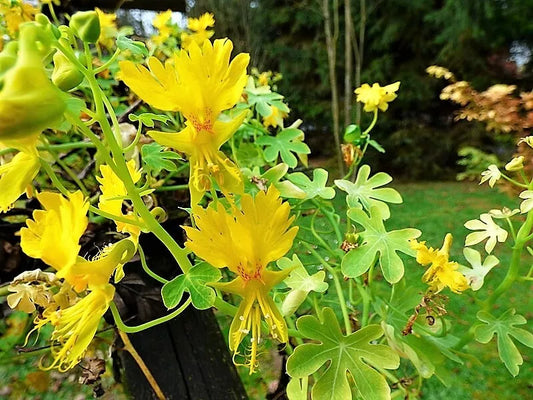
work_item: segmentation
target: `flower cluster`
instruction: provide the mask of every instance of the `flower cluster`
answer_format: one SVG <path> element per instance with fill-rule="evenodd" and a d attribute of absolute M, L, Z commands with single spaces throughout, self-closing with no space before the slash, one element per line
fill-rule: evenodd
<path fill-rule="evenodd" d="M 101 318 L 112 300 L 115 290 L 109 280 L 114 274 L 116 279 L 123 274 L 122 267 L 135 253 L 135 245 L 130 239 L 124 239 L 103 249 L 98 256 L 91 260 L 87 260 L 79 256 L 80 247 L 79 241 L 88 224 L 87 214 L 88 204 L 82 193 L 78 191 L 66 198 L 60 194 L 51 192 L 42 192 L 36 196 L 44 209 L 34 211 L 33 218 L 26 221 L 27 226 L 21 230 L 21 247 L 26 254 L 35 258 L 39 258 L 56 271 L 54 276 L 46 276 L 46 285 L 28 287 L 23 276 L 19 278 L 22 282 L 17 284 L 17 279 L 9 289 L 17 294 L 17 298 L 12 297 L 12 306 L 28 311 L 31 307 L 28 302 L 40 305 L 45 310 L 34 320 L 37 330 L 49 323 L 55 328 L 52 334 L 54 361 L 46 368 L 57 368 L 62 371 L 70 369 L 80 361 L 96 332 Z M 65 280 L 59 283 L 59 279 Z"/>

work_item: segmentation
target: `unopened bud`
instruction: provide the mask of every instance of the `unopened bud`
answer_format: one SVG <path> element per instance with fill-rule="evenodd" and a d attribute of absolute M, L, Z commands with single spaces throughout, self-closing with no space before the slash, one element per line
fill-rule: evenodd
<path fill-rule="evenodd" d="M 72 17 L 69 25 L 78 37 L 87 43 L 96 43 L 100 35 L 100 23 L 98 15 L 96 11 L 86 11 L 75 13 Z"/>
<path fill-rule="evenodd" d="M 53 59 L 54 63 L 54 69 L 52 75 L 52 82 L 63 91 L 67 91 L 72 89 L 79 85 L 83 80 L 83 75 L 72 63 L 63 53 L 58 51 L 54 55 Z"/>

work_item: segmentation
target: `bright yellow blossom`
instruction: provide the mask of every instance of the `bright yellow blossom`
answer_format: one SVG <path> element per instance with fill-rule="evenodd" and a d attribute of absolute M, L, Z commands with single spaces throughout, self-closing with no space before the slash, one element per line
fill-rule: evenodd
<path fill-rule="evenodd" d="M 100 35 L 98 39 L 97 43 L 109 50 L 113 48 L 115 43 L 115 39 L 118 32 L 116 21 L 116 14 L 112 13 L 104 13 L 100 8 L 95 8 L 99 18 L 100 26 Z"/>
<path fill-rule="evenodd" d="M 122 80 L 143 100 L 157 108 L 168 111 L 180 111 L 186 119 L 186 128 L 178 133 L 151 131 L 147 133 L 161 144 L 175 149 L 188 155 L 191 167 L 190 180 L 191 204 L 196 205 L 204 193 L 211 188 L 211 179 L 215 180 L 222 192 L 241 193 L 243 186 L 239 170 L 219 149 L 233 134 L 245 118 L 244 112 L 230 120 L 219 118 L 222 111 L 232 108 L 240 98 L 247 79 L 246 70 L 249 60 L 249 54 L 239 54 L 230 63 L 230 56 L 233 46 L 230 40 L 216 40 L 212 45 L 207 39 L 201 48 L 194 43 L 187 51 L 183 50 L 174 57 L 173 63 L 168 62 L 164 65 L 154 57 L 148 59 L 148 69 L 128 61 L 120 62 Z"/>
<path fill-rule="evenodd" d="M 52 342 L 57 344 L 52 345 L 51 350 L 54 360 L 46 369 L 58 368 L 62 372 L 66 371 L 76 366 L 84 355 L 95 334 L 101 319 L 107 310 L 114 296 L 115 288 L 110 284 L 106 284 L 94 289 L 86 296 L 73 305 L 64 309 L 54 310 L 50 308 L 46 309 L 42 317 L 37 317 L 35 323 L 38 328 L 49 322 L 55 327 L 51 337 Z"/>
<path fill-rule="evenodd" d="M 364 111 L 369 112 L 373 112 L 377 110 L 386 111 L 388 108 L 388 103 L 394 100 L 397 96 L 395 92 L 399 89 L 400 82 L 395 82 L 395 83 L 382 87 L 377 83 L 375 83 L 371 86 L 365 83 L 354 91 L 357 95 L 357 101 L 364 104 Z"/>
<path fill-rule="evenodd" d="M 32 6 L 32 5 L 21 0 L 0 0 L 0 16 L 5 22 L 8 33 L 13 38 L 15 38 L 19 30 L 19 25 L 25 22 L 34 20 L 36 14 L 39 13 L 39 9 Z"/>
<path fill-rule="evenodd" d="M 168 10 L 157 14 L 153 19 L 152 24 L 158 31 L 158 35 L 152 37 L 151 40 L 157 44 L 161 44 L 165 42 L 170 36 L 172 31 L 171 27 L 169 26 L 169 22 L 171 22 L 172 14 L 172 10 Z"/>
<path fill-rule="evenodd" d="M 448 286 L 454 293 L 459 293 L 465 290 L 469 287 L 466 277 L 458 271 L 459 264 L 449 260 L 449 252 L 452 241 L 452 235 L 448 233 L 445 238 L 442 248 L 438 249 L 428 248 L 424 242 L 419 242 L 414 239 L 411 243 L 411 247 L 417 251 L 416 261 L 423 266 L 430 265 L 422 277 L 423 281 L 428 283 L 435 292 L 439 292 Z"/>
<path fill-rule="evenodd" d="M 266 117 L 263 118 L 263 124 L 266 128 L 270 126 L 274 128 L 279 127 L 283 127 L 283 120 L 289 115 L 278 108 L 274 106 L 271 106 L 271 110 L 272 110 L 271 114 Z"/>
<path fill-rule="evenodd" d="M 101 165 L 100 169 L 101 177 L 96 178 L 99 183 L 102 194 L 99 199 L 99 209 L 110 214 L 134 220 L 135 218 L 131 213 L 125 214 L 122 212 L 123 199 L 119 198 L 127 195 L 127 191 L 122 181 L 108 165 Z M 118 232 L 126 232 L 130 234 L 133 241 L 137 244 L 140 231 L 140 226 L 125 223 L 121 221 L 115 221 Z M 140 180 L 141 176 L 140 170 L 136 170 L 135 160 L 130 160 L 126 163 L 133 182 L 136 183 Z"/>
<path fill-rule="evenodd" d="M 90 261 L 78 256 L 80 248 L 79 241 L 88 224 L 87 217 L 88 203 L 79 190 L 66 198 L 59 193 L 46 192 L 40 193 L 37 197 L 44 209 L 34 211 L 33 220 L 27 219 L 27 228 L 21 229 L 21 247 L 26 254 L 35 258 L 40 258 L 57 271 L 56 277 L 65 280 L 66 289 L 72 288 L 79 293 L 87 292 L 86 296 L 79 295 L 79 301 L 74 301 L 51 303 L 40 316 L 35 319 L 35 329 L 39 329 L 49 322 L 53 325 L 52 341 L 59 344 L 52 347 L 54 360 L 48 368 L 57 368 L 63 371 L 74 367 L 80 360 L 94 336 L 100 320 L 113 297 L 115 289 L 109 282 L 112 275 L 124 265 L 134 254 L 136 245 L 130 240 L 126 239 L 106 247 L 99 255 Z"/>
<path fill-rule="evenodd" d="M 14 156 L 12 160 L 0 166 L 0 213 L 8 211 L 16 200 L 26 191 L 39 171 L 40 165 L 39 156 L 35 150 L 30 152 L 20 152 Z"/>
<path fill-rule="evenodd" d="M 288 339 L 287 326 L 277 307 L 268 294 L 272 287 L 284 280 L 291 270 L 273 271 L 265 269 L 269 263 L 282 257 L 291 247 L 298 228 L 290 226 L 295 217 L 289 217 L 290 207 L 288 203 L 282 203 L 277 190 L 272 185 L 266 193 L 261 191 L 253 198 L 247 194 L 241 196 L 241 209 L 234 208 L 230 214 L 219 204 L 217 208 L 198 209 L 194 217 L 197 228 L 185 227 L 188 238 L 186 246 L 213 266 L 219 268 L 227 267 L 238 277 L 229 283 L 215 283 L 211 284 L 221 290 L 239 295 L 243 298 L 231 325 L 229 335 L 229 346 L 236 356 L 241 341 L 250 333 L 251 350 L 247 363 L 251 374 L 255 370 L 257 362 L 257 354 L 261 331 L 261 319 L 265 320 L 273 337 L 283 343 Z"/>
<path fill-rule="evenodd" d="M 188 18 L 188 29 L 193 32 L 190 34 L 186 33 L 182 33 L 181 38 L 182 48 L 188 49 L 193 42 L 199 45 L 203 45 L 204 41 L 209 39 L 214 35 L 214 31 L 207 29 L 213 27 L 215 23 L 214 16 L 212 13 L 205 13 L 198 18 Z"/>

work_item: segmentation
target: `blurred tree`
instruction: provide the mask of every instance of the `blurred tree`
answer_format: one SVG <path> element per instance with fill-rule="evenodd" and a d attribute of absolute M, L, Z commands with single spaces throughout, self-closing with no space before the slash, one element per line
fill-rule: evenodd
<path fill-rule="evenodd" d="M 409 143 L 427 147 L 416 152 L 426 158 L 418 164 L 431 163 L 431 154 L 436 138 L 455 137 L 455 142 L 445 146 L 450 152 L 444 169 L 433 168 L 414 173 L 417 177 L 433 178 L 446 173 L 450 179 L 455 175 L 456 142 L 468 143 L 470 130 L 457 127 L 450 116 L 455 106 L 440 101 L 438 95 L 445 83 L 427 76 L 424 69 L 431 64 L 440 64 L 453 70 L 460 79 L 468 80 L 478 89 L 483 90 L 492 84 L 500 82 L 517 85 L 519 89 L 529 90 L 533 85 L 533 63 L 531 57 L 533 46 L 533 0 L 377 0 L 370 2 L 350 0 L 352 43 L 360 44 L 362 37 L 360 83 L 377 82 L 385 84 L 401 80 L 400 96 L 384 117 L 377 134 L 388 153 L 371 161 L 397 174 L 414 175 L 407 164 L 394 159 L 400 154 L 390 144 L 399 145 L 394 132 L 405 138 L 409 131 L 423 136 L 414 141 L 402 141 L 402 154 L 410 154 Z M 278 90 L 287 97 L 295 116 L 302 117 L 314 154 L 329 150 L 330 155 L 334 154 L 331 137 L 331 101 L 328 74 L 328 59 L 321 0 L 196 0 L 190 12 L 193 17 L 209 9 L 217 17 L 216 36 L 231 36 L 238 48 L 252 53 L 252 65 L 264 70 L 270 69 L 281 72 L 284 77 Z M 357 83 L 357 52 L 346 51 L 346 45 L 338 46 L 335 67 L 338 88 L 342 88 L 345 80 L 345 54 L 354 58 L 354 87 Z M 339 38 L 345 37 L 346 4 L 339 0 Z M 481 141 L 477 129 L 472 129 L 472 141 Z M 347 90 L 339 90 L 342 105 Z M 461 135 L 448 134 L 455 128 Z"/>

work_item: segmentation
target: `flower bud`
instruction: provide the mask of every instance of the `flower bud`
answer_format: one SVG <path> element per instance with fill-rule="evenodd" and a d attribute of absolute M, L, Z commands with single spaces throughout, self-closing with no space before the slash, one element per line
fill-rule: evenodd
<path fill-rule="evenodd" d="M 52 82 L 63 91 L 67 91 L 72 89 L 79 85 L 83 80 L 83 75 L 71 62 L 62 52 L 59 51 L 54 54 L 53 60 L 54 62 L 54 69 L 52 75 Z"/>
<path fill-rule="evenodd" d="M 524 158 L 523 156 L 519 156 L 514 158 L 504 166 L 507 171 L 518 171 L 522 169 L 523 169 L 523 164 Z"/>
<path fill-rule="evenodd" d="M 38 24 L 32 23 L 21 24 L 19 40 L 19 49 L 16 62 L 3 76 L 4 85 L 0 90 L 0 141 L 11 140 L 19 140 L 38 134 L 43 130 L 60 122 L 66 107 L 65 96 L 49 79 L 42 64 L 42 57 L 49 52 L 51 42 L 54 38 Z"/>
<path fill-rule="evenodd" d="M 73 30 L 77 36 L 85 42 L 90 43 L 96 43 L 100 35 L 100 23 L 98 15 L 96 11 L 86 11 L 75 13 L 72 17 L 69 25 Z"/>

